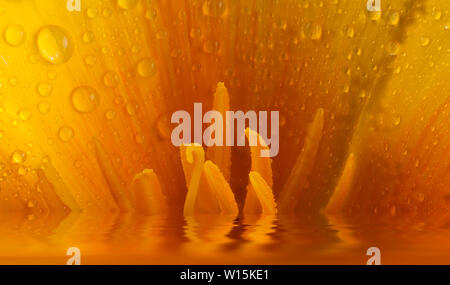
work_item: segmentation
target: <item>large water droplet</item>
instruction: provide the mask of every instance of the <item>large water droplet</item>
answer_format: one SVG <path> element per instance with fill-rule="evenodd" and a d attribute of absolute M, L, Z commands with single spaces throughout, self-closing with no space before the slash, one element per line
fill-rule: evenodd
<path fill-rule="evenodd" d="M 143 77 L 149 77 L 153 76 L 156 72 L 156 67 L 154 61 L 148 58 L 141 60 L 138 64 L 137 68 L 138 72 L 139 75 Z"/>
<path fill-rule="evenodd" d="M 100 99 L 98 94 L 96 90 L 88 86 L 81 86 L 76 88 L 72 92 L 71 97 L 71 101 L 74 109 L 81 113 L 88 113 L 94 111 L 98 107 Z"/>
<path fill-rule="evenodd" d="M 11 157 L 11 161 L 14 163 L 19 164 L 25 162 L 26 158 L 26 153 L 20 150 L 15 150 L 12 155 Z"/>
<path fill-rule="evenodd" d="M 6 42 L 12 46 L 18 46 L 22 44 L 24 42 L 25 38 L 25 31 L 22 26 L 16 25 L 11 25 L 6 28 L 4 34 Z"/>
<path fill-rule="evenodd" d="M 68 32 L 62 28 L 58 26 L 53 25 L 49 25 L 42 28 L 38 33 L 37 40 L 37 44 L 40 54 L 44 59 L 53 64 L 60 64 L 65 62 L 69 60 L 73 53 L 73 45 L 72 40 Z"/>

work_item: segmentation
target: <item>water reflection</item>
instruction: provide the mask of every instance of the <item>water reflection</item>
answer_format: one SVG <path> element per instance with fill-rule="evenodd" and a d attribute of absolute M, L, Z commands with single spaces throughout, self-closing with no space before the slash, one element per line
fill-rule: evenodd
<path fill-rule="evenodd" d="M 248 216 L 201 215 L 185 219 L 181 217 L 165 216 L 147 216 L 106 212 L 93 214 L 85 213 L 73 213 L 61 216 L 0 213 L 0 263 L 19 264 L 37 263 L 64 264 L 68 257 L 64 255 L 68 247 L 78 246 L 82 253 L 82 263 L 87 264 L 244 264 L 252 263 L 261 264 L 365 264 L 368 257 L 364 254 L 368 247 L 375 246 L 380 247 L 382 254 L 382 263 L 450 263 L 450 230 L 448 225 L 430 227 L 419 223 L 407 226 L 396 224 L 387 224 L 376 226 L 365 224 L 353 225 L 340 216 L 320 217 L 296 216 L 298 217 Z"/>

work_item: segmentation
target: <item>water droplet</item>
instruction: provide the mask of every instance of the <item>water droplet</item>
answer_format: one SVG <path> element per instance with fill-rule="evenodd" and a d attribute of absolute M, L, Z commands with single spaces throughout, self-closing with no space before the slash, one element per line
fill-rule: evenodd
<path fill-rule="evenodd" d="M 28 208 L 33 208 L 37 205 L 37 201 L 35 200 L 29 200 L 27 204 Z"/>
<path fill-rule="evenodd" d="M 204 15 L 214 17 L 226 17 L 228 13 L 228 9 L 226 4 L 224 0 L 205 0 L 202 7 L 202 11 Z"/>
<path fill-rule="evenodd" d="M 355 33 L 354 29 L 352 28 L 354 27 L 348 27 L 346 33 L 346 34 L 349 38 L 353 38 Z"/>
<path fill-rule="evenodd" d="M 442 12 L 438 10 L 437 10 L 434 8 L 432 12 L 432 15 L 433 19 L 438 20 L 441 18 Z"/>
<path fill-rule="evenodd" d="M 25 175 L 27 172 L 27 168 L 23 166 L 19 166 L 18 170 L 17 171 L 18 175 Z"/>
<path fill-rule="evenodd" d="M 87 16 L 92 19 L 93 18 L 95 18 L 98 14 L 98 9 L 94 8 L 88 8 L 86 12 Z"/>
<path fill-rule="evenodd" d="M 54 71 L 50 71 L 47 73 L 48 79 L 53 80 L 55 80 L 57 76 L 57 73 Z"/>
<path fill-rule="evenodd" d="M 82 36 L 82 40 L 87 43 L 89 43 L 93 41 L 95 37 L 94 33 L 90 31 L 86 31 L 88 32 L 84 32 Z"/>
<path fill-rule="evenodd" d="M 63 126 L 59 129 L 58 133 L 58 137 L 59 137 L 61 141 L 66 142 L 70 141 L 73 137 L 74 136 L 74 132 L 72 128 L 69 126 Z"/>
<path fill-rule="evenodd" d="M 393 56 L 398 55 L 398 54 L 400 50 L 400 44 L 397 42 L 391 42 L 387 45 L 387 49 L 390 55 Z"/>
<path fill-rule="evenodd" d="M 104 10 L 103 8 L 102 15 L 105 17 L 110 17 L 112 15 L 113 11 L 111 9 L 107 8 L 105 8 Z"/>
<path fill-rule="evenodd" d="M 319 24 L 315 23 L 306 23 L 303 28 L 303 32 L 305 36 L 306 37 L 313 40 L 318 40 L 321 38 L 322 34 L 322 28 Z"/>
<path fill-rule="evenodd" d="M 133 116 L 137 114 L 138 108 L 139 107 L 137 103 L 135 102 L 129 102 L 128 104 L 127 102 L 126 109 L 127 111 L 130 116 Z"/>
<path fill-rule="evenodd" d="M 125 9 L 131 9 L 137 6 L 138 2 L 138 0 L 118 0 L 117 3 L 120 8 Z"/>
<path fill-rule="evenodd" d="M 389 25 L 396 26 L 398 26 L 400 19 L 399 13 L 397 12 L 392 12 L 389 17 L 388 21 Z"/>
<path fill-rule="evenodd" d="M 20 110 L 19 110 L 18 114 L 19 118 L 23 121 L 26 121 L 30 119 L 32 115 L 31 111 L 30 111 L 27 109 L 22 109 Z"/>
<path fill-rule="evenodd" d="M 106 72 L 103 78 L 103 79 L 105 86 L 110 87 L 115 87 L 117 86 L 119 81 L 119 77 L 118 74 L 113 71 L 110 71 Z"/>
<path fill-rule="evenodd" d="M 397 211 L 396 210 L 396 206 L 394 205 L 393 204 L 390 208 L 390 212 L 391 216 L 395 216 Z"/>
<path fill-rule="evenodd" d="M 415 162 L 415 164 L 414 164 L 416 168 L 419 167 L 420 163 L 420 161 L 418 158 Z"/>
<path fill-rule="evenodd" d="M 393 122 L 394 126 L 399 126 L 401 122 L 401 118 L 402 117 L 398 116 L 394 118 Z"/>
<path fill-rule="evenodd" d="M 37 87 L 38 94 L 43 97 L 45 97 L 50 96 L 53 90 L 53 87 L 51 83 L 47 82 L 42 82 L 38 84 Z"/>
<path fill-rule="evenodd" d="M 94 111 L 98 107 L 100 99 L 98 94 L 96 90 L 88 86 L 81 86 L 76 88 L 72 92 L 71 97 L 71 101 L 74 109 L 81 113 L 88 113 Z"/>
<path fill-rule="evenodd" d="M 14 151 L 11 157 L 12 164 L 13 163 L 20 164 L 25 162 L 26 158 L 26 153 L 20 150 L 15 150 L 17 151 Z"/>
<path fill-rule="evenodd" d="M 82 165 L 82 161 L 80 159 L 76 159 L 74 162 L 74 166 L 77 168 L 80 168 Z"/>
<path fill-rule="evenodd" d="M 138 72 L 139 75 L 143 77 L 149 77 L 153 76 L 156 72 L 156 67 L 154 61 L 148 58 L 144 59 L 142 59 L 138 64 L 137 68 Z"/>
<path fill-rule="evenodd" d="M 67 31 L 62 28 L 58 26 L 53 25 L 49 25 L 42 28 L 38 33 L 37 40 L 37 44 L 40 54 L 44 59 L 53 64 L 60 64 L 65 62 L 69 60 L 73 53 L 73 45 L 72 40 L 70 36 Z"/>
<path fill-rule="evenodd" d="M 145 14 L 145 18 L 149 20 L 152 20 L 156 19 L 157 15 L 157 11 L 154 9 L 151 9 L 147 10 Z"/>
<path fill-rule="evenodd" d="M 170 120 L 167 113 L 162 113 L 158 118 L 156 123 L 156 127 L 158 131 L 158 134 L 161 139 L 169 139 L 170 137 L 171 132 L 171 128 L 168 123 L 170 122 Z"/>
<path fill-rule="evenodd" d="M 45 101 L 43 101 L 38 104 L 38 109 L 41 114 L 46 114 L 50 112 L 50 103 Z"/>
<path fill-rule="evenodd" d="M 5 30 L 4 35 L 6 42 L 12 46 L 17 46 L 21 45 L 24 41 L 25 39 L 25 31 L 22 26 L 16 25 L 10 25 L 12 26 L 8 26 Z"/>
<path fill-rule="evenodd" d="M 109 120 L 113 120 L 115 117 L 116 116 L 116 112 L 113 110 L 108 110 L 107 112 L 106 110 L 105 117 Z"/>
<path fill-rule="evenodd" d="M 50 160 L 49 156 L 45 156 L 43 157 L 42 158 L 42 162 L 43 164 L 47 164 Z"/>
<path fill-rule="evenodd" d="M 96 57 L 92 55 L 88 55 L 87 57 L 86 55 L 85 62 L 88 65 L 93 65 L 95 64 L 97 59 L 96 58 Z"/>
<path fill-rule="evenodd" d="M 220 47 L 220 46 L 219 42 L 214 40 L 208 39 L 204 41 L 203 46 L 203 50 L 204 52 L 209 54 L 211 53 L 218 52 Z"/>
<path fill-rule="evenodd" d="M 421 45 L 424 47 L 428 46 L 430 42 L 430 38 L 428 37 L 422 37 L 420 40 Z"/>

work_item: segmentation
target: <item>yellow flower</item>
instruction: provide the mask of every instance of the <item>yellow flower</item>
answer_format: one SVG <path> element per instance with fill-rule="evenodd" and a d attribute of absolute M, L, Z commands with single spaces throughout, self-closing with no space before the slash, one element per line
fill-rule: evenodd
<path fill-rule="evenodd" d="M 127 0 L 107 1 L 81 0 L 81 11 L 69 11 L 64 1 L 22 1 L 1 1 L 0 10 L 2 39 L 0 46 L 0 212 L 19 213 L 29 221 L 38 220 L 48 232 L 64 233 L 74 222 L 80 229 L 106 231 L 125 213 L 159 216 L 150 222 L 159 225 L 165 223 L 165 217 L 184 217 L 190 227 L 186 235 L 193 240 L 197 236 L 224 241 L 236 218 L 243 215 L 245 223 L 263 225 L 244 234 L 254 241 L 264 241 L 273 230 L 273 219 L 280 219 L 280 225 L 316 224 L 349 222 L 358 223 L 442 224 L 447 220 L 450 206 L 449 105 L 450 21 L 450 2 L 442 0 L 403 1 L 383 0 L 381 12 L 368 12 L 365 0 L 306 1 L 302 0 L 271 1 L 197 0 Z M 193 102 L 202 102 L 206 108 L 224 113 L 229 110 L 280 110 L 280 152 L 276 158 L 260 158 L 257 154 L 265 143 L 261 138 L 258 146 L 249 148 L 215 147 L 206 148 L 193 144 L 175 148 L 171 142 L 171 114 L 178 110 L 192 111 Z M 133 214 L 131 218 L 122 220 L 124 228 L 146 220 Z M 353 239 L 338 227 L 342 239 Z M 259 134 L 247 128 L 246 136 Z M 72 214 L 85 213 L 78 221 Z M 220 225 L 216 232 L 211 225 Z"/>

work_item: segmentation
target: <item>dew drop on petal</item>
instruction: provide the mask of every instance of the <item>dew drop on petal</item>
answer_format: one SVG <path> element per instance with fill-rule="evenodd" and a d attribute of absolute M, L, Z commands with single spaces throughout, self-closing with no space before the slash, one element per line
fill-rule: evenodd
<path fill-rule="evenodd" d="M 424 47 L 428 46 L 430 42 L 430 38 L 428 37 L 422 37 L 420 40 L 421 45 Z"/>
<path fill-rule="evenodd" d="M 313 40 L 318 40 L 321 38 L 322 34 L 322 26 L 316 23 L 306 23 L 303 28 L 303 32 L 305 36 L 306 37 Z"/>
<path fill-rule="evenodd" d="M 133 116 L 137 114 L 138 108 L 139 107 L 137 103 L 135 102 L 130 102 L 126 104 L 126 108 L 127 112 L 130 116 Z"/>
<path fill-rule="evenodd" d="M 77 112 L 84 113 L 88 113 L 94 111 L 98 107 L 100 100 L 99 95 L 96 90 L 88 86 L 81 86 L 76 88 L 72 91 L 71 98 L 72 105 Z"/>
<path fill-rule="evenodd" d="M 389 25 L 394 26 L 398 26 L 400 19 L 399 13 L 397 12 L 392 12 L 389 17 L 388 21 Z"/>
<path fill-rule="evenodd" d="M 51 95 L 52 91 L 53 91 L 53 87 L 51 83 L 47 82 L 40 82 L 37 86 L 37 90 L 39 95 L 43 97 L 47 97 L 47 96 Z"/>
<path fill-rule="evenodd" d="M 152 20 L 156 19 L 157 15 L 157 11 L 154 9 L 151 9 L 147 10 L 145 14 L 145 18 L 149 20 Z"/>
<path fill-rule="evenodd" d="M 102 15 L 105 17 L 110 17 L 112 15 L 113 11 L 111 9 L 107 8 L 105 8 L 104 10 L 103 8 Z"/>
<path fill-rule="evenodd" d="M 23 166 L 20 166 L 17 171 L 18 175 L 25 175 L 27 172 L 27 168 Z"/>
<path fill-rule="evenodd" d="M 58 134 L 58 136 L 61 141 L 66 142 L 70 141 L 73 137 L 74 136 L 74 132 L 72 128 L 69 126 L 63 126 L 59 129 Z"/>
<path fill-rule="evenodd" d="M 32 115 L 31 111 L 30 111 L 27 109 L 22 109 L 20 110 L 19 110 L 18 114 L 19 118 L 23 121 L 26 121 L 30 119 Z"/>
<path fill-rule="evenodd" d="M 45 101 L 43 101 L 38 104 L 38 109 L 41 114 L 46 114 L 50 112 L 50 103 Z"/>
<path fill-rule="evenodd" d="M 228 13 L 228 9 L 227 4 L 225 0 L 205 0 L 202 6 L 202 11 L 204 15 L 214 17 L 226 17 Z"/>
<path fill-rule="evenodd" d="M 86 12 L 87 16 L 92 19 L 93 18 L 95 18 L 98 14 L 98 9 L 94 8 L 88 8 Z"/>
<path fill-rule="evenodd" d="M 84 32 L 82 36 L 82 40 L 87 43 L 89 43 L 93 41 L 95 37 L 94 33 L 89 31 L 85 32 Z"/>
<path fill-rule="evenodd" d="M 116 87 L 118 84 L 119 80 L 119 76 L 113 71 L 109 71 L 105 73 L 103 77 L 103 81 L 105 85 L 105 86 L 110 87 Z"/>
<path fill-rule="evenodd" d="M 88 65 L 94 65 L 96 63 L 97 59 L 96 57 L 92 55 L 88 55 L 87 57 L 86 55 L 85 62 Z"/>
<path fill-rule="evenodd" d="M 113 110 L 108 110 L 107 112 L 106 110 L 105 117 L 109 120 L 113 120 L 115 117 L 116 116 L 116 112 Z"/>
<path fill-rule="evenodd" d="M 401 122 L 401 118 L 402 117 L 398 116 L 394 118 L 393 122 L 394 126 L 399 126 Z"/>
<path fill-rule="evenodd" d="M 25 162 L 26 158 L 26 153 L 21 150 L 15 150 L 12 154 L 11 159 L 12 163 L 20 164 L 24 162 Z"/>
<path fill-rule="evenodd" d="M 38 32 L 37 39 L 37 46 L 41 56 L 47 61 L 53 64 L 59 64 L 63 63 L 67 61 L 72 57 L 73 51 L 73 45 L 72 40 L 68 32 L 64 29 L 58 26 L 54 25 L 49 25 L 44 27 Z"/>
<path fill-rule="evenodd" d="M 433 19 L 438 20 L 441 18 L 442 14 L 442 12 L 438 10 L 437 10 L 434 8 L 432 12 L 432 15 Z"/>
<path fill-rule="evenodd" d="M 22 26 L 18 25 L 11 25 L 6 28 L 4 34 L 5 39 L 8 44 L 12 46 L 18 46 L 22 44 L 24 42 L 25 38 L 25 31 Z"/>
<path fill-rule="evenodd" d="M 149 77 L 153 76 L 156 72 L 156 67 L 154 61 L 148 58 L 144 59 L 142 59 L 138 64 L 137 68 L 138 74 L 142 77 Z"/>
<path fill-rule="evenodd" d="M 355 32 L 353 28 L 354 27 L 348 27 L 346 33 L 347 37 L 352 38 L 354 37 Z"/>
<path fill-rule="evenodd" d="M 391 42 L 387 45 L 387 49 L 390 55 L 393 56 L 398 55 L 400 50 L 400 44 L 397 42 Z"/>

